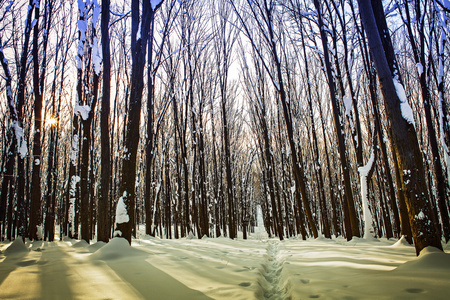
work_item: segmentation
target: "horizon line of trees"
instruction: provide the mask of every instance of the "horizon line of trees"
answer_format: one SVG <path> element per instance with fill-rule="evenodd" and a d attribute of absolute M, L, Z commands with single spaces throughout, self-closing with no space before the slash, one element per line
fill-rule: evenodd
<path fill-rule="evenodd" d="M 450 240 L 449 202 L 450 152 L 449 66 L 446 62 L 450 51 L 447 41 L 450 6 L 438 0 L 411 0 L 384 2 L 380 0 L 258 0 L 176 0 L 133 0 L 129 3 L 112 3 L 108 0 L 44 0 L 12 1 L 0 0 L 0 59 L 3 73 L 0 81 L 1 155 L 0 233 L 2 239 L 24 238 L 54 240 L 56 226 L 60 226 L 60 234 L 86 240 L 108 241 L 112 236 L 122 236 L 130 242 L 140 224 L 146 224 L 146 234 L 168 238 L 226 236 L 234 240 L 242 230 L 245 239 L 256 223 L 256 206 L 262 206 L 264 225 L 269 235 L 279 238 L 331 236 L 405 238 L 416 246 L 417 253 L 428 245 L 442 249 L 441 240 Z"/>

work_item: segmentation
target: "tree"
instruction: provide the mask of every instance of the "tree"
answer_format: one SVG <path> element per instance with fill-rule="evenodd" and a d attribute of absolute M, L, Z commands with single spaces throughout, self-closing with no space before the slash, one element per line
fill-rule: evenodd
<path fill-rule="evenodd" d="M 139 0 L 132 0 L 131 7 L 131 52 L 132 58 L 131 85 L 130 98 L 127 117 L 126 132 L 122 162 L 122 174 L 120 192 L 121 195 L 116 212 L 116 234 L 126 239 L 131 245 L 131 238 L 135 223 L 135 195 L 136 173 L 136 163 L 138 146 L 140 138 L 139 131 L 140 120 L 142 101 L 142 95 L 144 87 L 144 73 L 147 44 L 151 34 L 150 30 L 154 21 L 156 11 L 161 7 L 163 1 L 157 1 L 157 5 L 153 7 L 153 1 L 148 0 L 144 0 L 142 4 L 142 14 Z"/>
<path fill-rule="evenodd" d="M 101 25 L 101 39 L 103 63 L 103 68 L 101 112 L 101 126 L 100 124 L 101 134 L 101 186 L 98 201 L 98 233 L 97 240 L 99 241 L 108 242 L 110 235 L 110 206 L 109 202 L 111 175 L 110 137 L 109 133 L 110 98 L 111 77 L 110 40 L 109 36 L 110 0 L 102 0 Z"/>
<path fill-rule="evenodd" d="M 423 11 L 421 1 L 416 0 L 413 2 L 415 15 L 417 36 L 413 32 L 411 16 L 408 1 L 404 2 L 404 13 L 399 7 L 399 11 L 401 15 L 408 34 L 408 39 L 410 43 L 415 64 L 419 80 L 421 95 L 425 116 L 426 126 L 428 133 L 429 144 L 431 149 L 433 170 L 436 182 L 436 190 L 437 202 L 442 220 L 444 238 L 447 243 L 450 238 L 450 222 L 447 204 L 447 196 L 448 188 L 439 152 L 439 145 L 437 135 L 434 124 L 432 114 L 432 98 L 429 84 L 430 80 L 428 71 L 429 65 L 426 59 L 426 45 L 427 43 L 425 33 L 425 17 L 421 17 L 427 14 L 428 7 L 424 4 Z"/>
<path fill-rule="evenodd" d="M 414 121 L 412 118 L 411 109 L 407 101 L 403 87 L 393 76 L 389 67 L 385 52 L 383 48 L 382 40 L 379 34 L 377 26 L 376 18 L 382 19 L 385 18 L 384 14 L 379 13 L 375 16 L 371 4 L 369 0 L 358 0 L 359 9 L 371 52 L 373 57 L 385 103 L 387 116 L 391 125 L 391 140 L 394 150 L 397 155 L 397 162 L 401 171 L 402 188 L 405 192 L 405 194 L 416 252 L 418 255 L 422 249 L 428 246 L 433 246 L 442 250 L 439 235 L 436 233 L 432 224 L 432 217 L 431 202 L 426 185 L 424 167 L 415 129 Z"/>

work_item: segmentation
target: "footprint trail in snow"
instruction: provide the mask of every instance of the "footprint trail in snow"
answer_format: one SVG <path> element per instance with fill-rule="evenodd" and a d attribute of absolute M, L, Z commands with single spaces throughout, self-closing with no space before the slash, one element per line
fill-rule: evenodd
<path fill-rule="evenodd" d="M 256 295 L 258 299 L 274 300 L 278 300 L 291 299 L 290 292 L 290 285 L 286 278 L 283 275 L 283 271 L 284 261 L 279 256 L 279 252 L 278 243 L 273 242 L 269 242 L 266 251 L 265 259 L 261 267 L 261 276 L 258 282 L 260 288 L 257 292 Z"/>

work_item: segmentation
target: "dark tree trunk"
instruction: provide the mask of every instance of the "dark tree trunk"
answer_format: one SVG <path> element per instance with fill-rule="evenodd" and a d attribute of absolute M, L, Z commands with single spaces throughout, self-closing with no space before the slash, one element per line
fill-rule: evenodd
<path fill-rule="evenodd" d="M 102 0 L 101 27 L 103 66 L 102 96 L 100 117 L 101 145 L 101 168 L 100 191 L 98 199 L 97 224 L 97 241 L 109 242 L 111 223 L 110 212 L 110 205 L 109 201 L 110 197 L 111 169 L 110 142 L 109 127 L 110 103 L 111 69 L 109 27 L 109 23 L 110 15 L 109 11 L 110 5 L 110 0 Z"/>
<path fill-rule="evenodd" d="M 39 72 L 38 42 L 39 30 L 39 7 L 35 7 L 35 18 L 37 22 L 34 28 L 33 43 L 33 47 L 32 52 L 34 69 L 33 70 L 34 104 L 34 114 L 35 118 L 34 125 L 32 171 L 30 210 L 29 239 L 36 240 L 38 239 L 37 232 L 37 228 L 41 222 L 40 218 L 41 216 L 41 186 L 40 181 L 41 155 L 41 133 L 43 120 L 42 119 L 42 91 L 44 87 L 40 87 Z"/>
<path fill-rule="evenodd" d="M 388 62 L 378 30 L 375 18 L 384 19 L 385 16 L 379 12 L 375 15 L 369 0 L 358 0 L 359 8 L 371 51 L 373 56 L 385 102 L 387 115 L 391 125 L 391 137 L 394 151 L 396 152 L 399 166 L 402 185 L 405 194 L 413 236 L 417 254 L 427 246 L 433 246 L 442 250 L 440 239 L 432 224 L 432 217 L 431 200 L 427 190 L 422 157 L 414 125 L 411 120 L 406 120 L 402 114 L 401 105 L 408 105 L 405 99 L 400 99 L 398 95 L 394 84 L 393 75 L 389 66 Z"/>
<path fill-rule="evenodd" d="M 15 153 L 17 145 L 17 140 L 15 137 L 14 129 L 11 125 L 7 133 L 6 146 L 5 148 L 6 152 L 6 161 L 3 170 L 3 176 L 0 199 L 0 222 L 2 222 L 2 231 L 4 231 L 7 225 L 7 238 L 11 240 L 11 235 L 10 226 L 12 223 L 12 205 L 13 191 L 12 186 L 14 182 L 13 176 L 14 176 Z M 4 72 L 7 104 L 11 121 L 17 119 L 16 109 L 15 111 L 11 82 L 12 84 L 12 78 L 7 61 L 4 55 L 3 48 L 0 46 L 0 62 Z M 3 44 L 0 36 L 0 45 Z M 10 194 L 8 198 L 8 190 Z M 8 206 L 8 211 L 5 210 Z"/>
<path fill-rule="evenodd" d="M 416 39 L 411 26 L 412 25 L 408 3 L 405 3 L 406 22 L 405 22 L 414 58 L 416 65 L 420 64 L 422 70 L 419 74 L 419 80 L 423 105 L 425 114 L 426 126 L 428 133 L 428 137 L 431 149 L 433 170 L 436 181 L 436 190 L 437 202 L 441 216 L 444 236 L 446 242 L 448 242 L 450 238 L 450 223 L 447 204 L 447 185 L 439 152 L 436 130 L 433 123 L 431 107 L 432 101 L 427 76 L 427 64 L 425 60 L 425 43 L 424 21 L 422 17 L 421 5 L 419 1 L 415 0 L 414 4 L 416 15 L 415 17 L 418 29 L 417 31 L 419 35 L 418 39 L 419 43 L 419 47 L 416 43 Z"/>
<path fill-rule="evenodd" d="M 135 225 L 135 195 L 136 173 L 136 163 L 138 146 L 140 138 L 139 130 L 142 101 L 142 95 L 144 87 L 144 73 L 147 42 L 154 37 L 150 31 L 153 25 L 155 13 L 162 3 L 162 2 L 153 9 L 149 0 L 144 0 L 142 4 L 142 14 L 140 11 L 140 0 L 133 0 L 131 4 L 131 47 L 132 65 L 130 98 L 127 116 L 126 133 L 124 144 L 125 148 L 122 163 L 122 178 L 120 192 L 122 199 L 127 211 L 128 221 L 121 223 L 116 223 L 116 230 L 121 232 L 121 236 L 125 238 L 131 245 L 131 238 Z M 139 28 L 141 36 L 137 35 Z M 140 16 L 143 17 L 140 23 Z"/>

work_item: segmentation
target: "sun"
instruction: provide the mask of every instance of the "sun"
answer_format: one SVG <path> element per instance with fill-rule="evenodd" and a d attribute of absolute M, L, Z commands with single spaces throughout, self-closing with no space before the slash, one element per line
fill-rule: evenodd
<path fill-rule="evenodd" d="M 47 119 L 46 120 L 47 125 L 52 126 L 56 126 L 58 122 L 57 118 L 56 118 L 52 116 L 53 117 L 51 117 Z"/>

